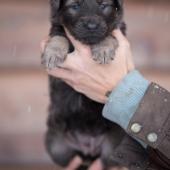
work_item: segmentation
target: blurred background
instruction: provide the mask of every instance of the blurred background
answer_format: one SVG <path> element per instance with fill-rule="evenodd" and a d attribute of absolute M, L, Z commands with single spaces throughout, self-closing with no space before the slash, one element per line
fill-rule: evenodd
<path fill-rule="evenodd" d="M 49 8 L 47 0 L 0 0 L 0 169 L 5 170 L 35 169 L 39 168 L 44 169 L 56 169 L 46 153 L 44 146 L 44 135 L 46 128 L 46 124 L 48 101 L 48 86 L 47 75 L 40 65 L 40 49 L 39 45 L 41 40 L 48 35 L 50 25 L 49 20 Z M 158 83 L 169 90 L 170 90 L 170 0 L 125 0 L 125 20 L 128 26 L 128 38 L 131 42 L 136 65 L 146 77 L 150 80 Z"/>

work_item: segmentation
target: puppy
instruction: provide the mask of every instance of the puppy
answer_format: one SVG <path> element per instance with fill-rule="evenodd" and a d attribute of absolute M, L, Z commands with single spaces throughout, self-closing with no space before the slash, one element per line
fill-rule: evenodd
<path fill-rule="evenodd" d="M 97 62 L 101 64 L 106 64 L 115 58 L 114 57 L 115 51 L 118 46 L 118 42 L 115 38 L 111 36 L 111 33 L 114 28 L 120 28 L 125 34 L 125 25 L 122 21 L 122 16 L 123 12 L 122 5 L 122 0 L 117 1 L 109 0 L 102 1 L 100 0 L 96 1 L 92 0 L 86 1 L 81 0 L 73 1 L 67 1 L 65 4 L 65 1 L 54 0 L 51 1 L 52 15 L 52 21 L 51 19 L 52 24 L 51 37 L 42 57 L 44 65 L 49 68 L 54 68 L 60 65 L 64 61 L 71 46 L 71 45 L 66 37 L 62 26 L 65 26 L 69 31 L 75 38 L 83 43 L 91 46 L 92 53 L 93 59 Z M 64 9 L 62 7 L 64 2 Z"/>
<path fill-rule="evenodd" d="M 147 158 L 147 154 L 144 148 L 130 137 L 117 125 L 103 118 L 102 113 L 103 105 L 93 101 L 87 98 L 83 95 L 75 91 L 62 81 L 49 75 L 50 98 L 49 115 L 47 124 L 48 128 L 46 136 L 46 148 L 55 163 L 63 167 L 67 166 L 74 156 L 79 155 L 84 161 L 82 165 L 79 169 L 87 169 L 95 159 L 101 159 L 105 168 L 108 169 L 114 166 L 127 167 L 130 169 L 135 169 L 144 170 L 146 165 Z M 122 0 L 51 0 L 51 27 L 50 34 L 51 38 L 48 43 L 42 58 L 43 62 L 49 69 L 57 66 L 65 60 L 67 53 L 73 51 L 74 49 L 66 36 L 63 26 L 78 40 L 85 44 L 91 45 L 94 60 L 102 64 L 109 63 L 113 58 L 116 47 L 117 48 L 118 44 L 115 38 L 111 36 L 112 29 L 120 28 L 125 35 L 125 25 L 122 20 L 123 16 L 123 4 Z"/>

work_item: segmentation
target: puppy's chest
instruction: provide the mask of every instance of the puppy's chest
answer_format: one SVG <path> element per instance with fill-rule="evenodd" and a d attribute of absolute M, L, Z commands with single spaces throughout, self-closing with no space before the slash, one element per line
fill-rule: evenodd
<path fill-rule="evenodd" d="M 92 131 L 98 129 L 100 129 L 100 131 L 103 131 L 111 126 L 109 121 L 103 118 L 102 113 L 103 105 L 93 101 L 89 99 L 85 96 L 73 90 L 73 89 L 63 82 L 58 80 L 53 80 L 51 83 L 50 87 L 51 91 L 51 104 L 54 109 L 55 114 L 57 118 L 62 119 L 62 120 L 66 125 L 69 130 L 72 129 L 78 129 L 84 131 L 88 130 Z"/>
<path fill-rule="evenodd" d="M 74 97 L 74 105 L 70 105 L 72 101 L 72 99 L 68 105 L 68 110 L 64 112 L 65 116 L 65 120 L 68 128 L 71 129 L 78 129 L 84 131 L 91 131 L 95 130 L 97 133 L 96 129 L 100 129 L 100 131 L 104 131 L 108 128 L 110 127 L 109 121 L 103 118 L 102 113 L 102 105 L 97 104 L 99 103 L 92 102 L 88 99 L 86 99 L 83 95 L 81 98 L 81 104 L 78 102 L 80 102 L 77 98 L 77 101 Z M 90 101 L 87 101 L 88 100 Z"/>
<path fill-rule="evenodd" d="M 82 117 L 77 120 L 78 119 L 74 117 L 70 117 L 72 118 L 66 120 L 65 123 L 66 121 L 66 128 L 68 132 L 77 133 L 85 135 L 94 136 L 98 136 L 102 134 L 104 134 L 110 131 L 112 127 L 108 124 L 102 120 L 93 119 Z"/>

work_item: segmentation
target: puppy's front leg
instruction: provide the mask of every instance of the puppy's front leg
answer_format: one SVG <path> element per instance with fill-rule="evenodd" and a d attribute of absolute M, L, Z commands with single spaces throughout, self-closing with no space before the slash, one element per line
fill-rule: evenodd
<path fill-rule="evenodd" d="M 93 58 L 97 63 L 102 64 L 109 64 L 113 59 L 114 61 L 115 52 L 118 47 L 118 42 L 114 37 L 110 36 L 109 36 L 104 39 L 106 40 L 104 40 L 98 44 L 91 46 L 91 47 Z"/>
<path fill-rule="evenodd" d="M 51 69 L 55 68 L 56 67 L 61 65 L 59 64 L 62 64 L 66 58 L 67 54 L 69 50 L 69 43 L 67 39 L 65 37 L 61 36 L 55 36 L 51 38 L 50 39 L 47 43 L 41 58 L 42 59 L 42 63 L 46 68 Z"/>

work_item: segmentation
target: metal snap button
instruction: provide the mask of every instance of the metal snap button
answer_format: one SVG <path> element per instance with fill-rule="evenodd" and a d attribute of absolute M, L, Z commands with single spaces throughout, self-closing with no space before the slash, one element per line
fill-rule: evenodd
<path fill-rule="evenodd" d="M 151 133 L 149 134 L 148 134 L 147 138 L 149 142 L 153 143 L 157 141 L 158 137 L 159 136 L 155 133 Z"/>
<path fill-rule="evenodd" d="M 141 131 L 142 127 L 139 123 L 134 123 L 133 125 L 132 123 L 131 130 L 133 133 L 139 133 Z"/>

